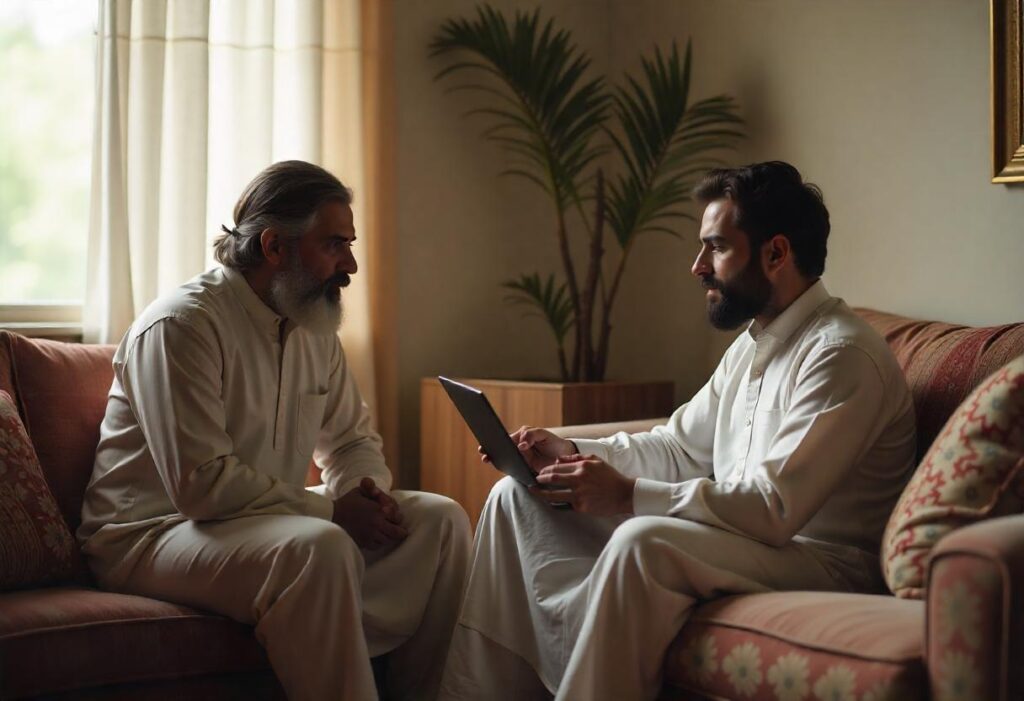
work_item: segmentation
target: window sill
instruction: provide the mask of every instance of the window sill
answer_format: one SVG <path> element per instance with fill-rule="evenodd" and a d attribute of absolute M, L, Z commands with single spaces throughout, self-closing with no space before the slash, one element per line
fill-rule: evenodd
<path fill-rule="evenodd" d="M 0 322 L 0 329 L 10 331 L 27 337 L 48 339 L 72 342 L 82 342 L 82 324 L 72 323 L 28 322 Z"/>
<path fill-rule="evenodd" d="M 64 341 L 81 342 L 83 335 L 82 314 L 82 306 L 78 304 L 45 303 L 43 304 L 0 304 L 0 329 L 7 330 L 24 336 L 36 338 L 45 338 Z"/>

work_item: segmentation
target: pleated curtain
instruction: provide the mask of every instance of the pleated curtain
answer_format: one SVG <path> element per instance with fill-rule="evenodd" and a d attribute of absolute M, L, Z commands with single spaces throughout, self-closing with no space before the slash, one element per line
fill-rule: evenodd
<path fill-rule="evenodd" d="M 324 166 L 355 191 L 354 212 L 358 236 L 365 241 L 368 202 L 380 201 L 368 188 L 363 120 L 365 56 L 362 46 L 361 0 L 101 0 L 97 50 L 97 108 L 84 332 L 87 342 L 116 343 L 146 304 L 214 264 L 211 246 L 222 224 L 232 225 L 232 207 L 247 182 L 265 166 L 283 159 L 302 159 Z M 370 294 L 378 245 L 357 249 L 361 270 L 345 293 L 346 320 L 341 333 L 345 350 L 369 406 L 377 407 Z M 369 172 L 379 182 L 378 163 Z"/>

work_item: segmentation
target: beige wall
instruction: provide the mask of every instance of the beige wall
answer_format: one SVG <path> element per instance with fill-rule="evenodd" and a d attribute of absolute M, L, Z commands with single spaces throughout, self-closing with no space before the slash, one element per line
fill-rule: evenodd
<path fill-rule="evenodd" d="M 701 1 L 649 0 L 611 5 L 617 32 L 613 54 L 631 53 L 633 47 L 693 34 L 701 84 L 724 85 L 738 97 L 750 126 L 751 138 L 740 154 L 744 161 L 779 159 L 791 161 L 824 190 L 833 224 L 825 282 L 833 293 L 854 304 L 880 308 L 909 315 L 972 324 L 994 324 L 1024 320 L 1024 188 L 990 184 L 990 140 L 988 2 L 981 0 L 839 0 Z M 718 333 L 709 350 L 709 364 L 716 363 L 724 344 Z"/>
<path fill-rule="evenodd" d="M 575 0 L 544 1 L 544 11 L 569 27 L 594 56 L 597 70 L 634 68 L 641 50 L 693 36 L 696 95 L 730 92 L 738 98 L 752 134 L 737 156 L 737 163 L 776 158 L 791 161 L 824 190 L 833 225 L 826 284 L 852 304 L 877 307 L 909 315 L 982 325 L 1024 319 L 1024 226 L 1024 189 L 989 184 L 988 3 L 978 0 L 715 0 Z M 439 373 L 500 377 L 553 375 L 553 350 L 542 324 L 503 304 L 496 282 L 527 270 L 557 270 L 547 200 L 527 183 L 497 176 L 507 161 L 500 151 L 480 138 L 481 123 L 461 116 L 475 101 L 465 95 L 448 95 L 431 79 L 439 64 L 428 58 L 427 44 L 444 17 L 472 12 L 476 0 L 394 0 L 396 52 L 399 294 L 402 482 L 414 484 L 418 459 L 418 378 Z M 685 224 L 683 243 L 666 237 L 649 239 L 633 259 L 618 307 L 610 375 L 619 378 L 672 378 L 681 399 L 697 388 L 717 361 L 729 336 L 708 331 L 698 287 L 687 272 L 695 250 L 696 227 Z M 534 3 L 495 2 L 506 9 Z"/>

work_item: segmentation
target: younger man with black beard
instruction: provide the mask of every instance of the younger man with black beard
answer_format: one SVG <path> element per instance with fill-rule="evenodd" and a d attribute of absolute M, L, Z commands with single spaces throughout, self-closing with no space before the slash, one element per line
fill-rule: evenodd
<path fill-rule="evenodd" d="M 385 684 L 390 699 L 434 699 L 463 587 L 469 553 L 469 522 L 458 504 L 436 494 L 390 491 L 391 476 L 336 334 L 342 317 L 341 290 L 356 271 L 351 194 L 335 177 L 309 162 L 291 161 L 272 164 L 251 182 L 235 206 L 235 225 L 216 242 L 215 254 L 224 267 L 206 272 L 153 303 L 137 318 L 113 357 L 115 373 L 78 536 L 95 576 L 103 588 L 154 597 L 215 611 L 254 627 L 290 699 L 374 699 L 377 695 L 370 657 L 388 653 Z M 322 470 L 323 488 L 303 488 L 311 459 Z"/>
<path fill-rule="evenodd" d="M 830 223 L 820 192 L 787 163 L 774 162 L 708 173 L 695 192 L 704 208 L 700 234 L 702 248 L 692 269 L 706 290 L 709 320 L 725 330 L 753 320 L 727 351 L 709 382 L 664 425 L 642 434 L 620 434 L 601 440 L 565 440 L 544 429 L 524 427 L 512 436 L 548 491 L 528 490 L 507 477 L 495 485 L 479 521 L 472 570 L 441 689 L 443 699 L 616 699 L 654 699 L 659 692 L 664 654 L 697 600 L 733 593 L 788 589 L 871 591 L 881 586 L 877 555 L 882 529 L 914 464 L 914 413 L 905 378 L 885 342 L 839 299 L 830 296 L 821 282 Z M 574 511 L 552 510 L 548 502 L 571 502 Z"/>

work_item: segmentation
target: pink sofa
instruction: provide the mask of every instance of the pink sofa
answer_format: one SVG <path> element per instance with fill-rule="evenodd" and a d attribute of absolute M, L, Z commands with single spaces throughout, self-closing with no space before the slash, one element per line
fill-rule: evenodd
<path fill-rule="evenodd" d="M 284 699 L 284 694 L 250 628 L 220 616 L 148 598 L 103 592 L 94 587 L 86 567 L 78 561 L 74 580 L 59 586 L 0 592 L 0 699 L 42 698 L 53 699 L 211 699 Z M 82 495 L 89 479 L 112 374 L 111 360 L 114 348 L 29 339 L 0 330 L 0 389 L 13 395 L 51 489 L 72 533 L 79 523 Z"/>
<path fill-rule="evenodd" d="M 957 690 L 948 664 L 959 638 L 950 627 L 950 593 L 966 592 L 978 602 L 975 666 L 965 683 L 976 699 L 1018 699 L 1024 697 L 1024 604 L 1024 515 L 992 520 L 956 531 L 940 542 L 931 561 L 927 601 L 904 600 L 885 595 L 787 592 L 728 597 L 699 606 L 667 654 L 664 699 L 714 698 L 773 699 L 780 698 L 953 699 Z M 75 580 L 59 586 L 0 593 L 0 698 L 111 699 L 278 699 L 284 696 L 251 629 L 219 616 L 147 598 L 100 592 L 92 586 L 86 569 L 79 563 Z M 37 341 L 0 331 L 0 389 L 12 393 L 63 515 L 72 531 L 78 526 L 82 495 L 89 477 L 111 375 L 112 347 Z M 922 455 L 952 411 L 981 379 L 1024 350 L 1024 325 L 971 329 L 860 310 L 893 346 L 913 390 L 919 423 L 919 445 Z M 619 424 L 566 428 L 567 435 L 608 436 Z"/>
<path fill-rule="evenodd" d="M 937 543 L 930 561 L 925 601 L 900 599 L 887 594 L 780 592 L 725 597 L 699 606 L 666 654 L 663 700 L 702 699 L 838 699 L 912 701 L 916 699 L 998 701 L 1024 698 L 1024 514 L 990 520 L 955 531 Z M 923 456 L 953 411 L 981 380 L 1024 352 L 1024 323 L 980 329 L 914 320 L 862 308 L 858 312 L 880 332 L 894 350 L 913 393 L 918 422 L 918 458 Z M 563 436 L 602 437 L 620 430 L 643 431 L 665 419 L 558 428 Z M 968 611 L 962 604 L 976 604 Z"/>

